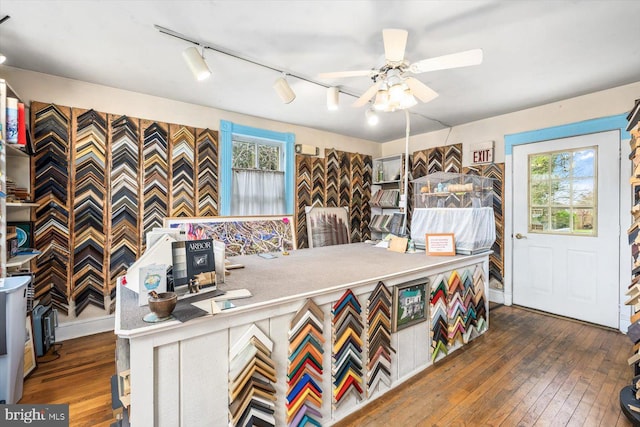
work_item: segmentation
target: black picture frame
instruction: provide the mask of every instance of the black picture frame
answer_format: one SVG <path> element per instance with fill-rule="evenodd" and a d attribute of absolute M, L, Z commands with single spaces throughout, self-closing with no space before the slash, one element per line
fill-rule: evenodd
<path fill-rule="evenodd" d="M 392 332 L 396 332 L 400 330 L 418 323 L 425 322 L 428 318 L 428 309 L 429 305 L 428 300 L 429 294 L 428 292 L 429 278 L 422 278 L 394 286 L 393 302 Z M 406 294 L 412 294 L 411 301 L 407 302 Z M 407 309 L 411 309 L 411 314 L 407 316 L 405 313 Z"/>
<path fill-rule="evenodd" d="M 7 222 L 7 226 L 15 226 L 18 234 L 18 251 L 34 248 L 34 222 L 30 221 L 19 221 L 17 222 Z"/>

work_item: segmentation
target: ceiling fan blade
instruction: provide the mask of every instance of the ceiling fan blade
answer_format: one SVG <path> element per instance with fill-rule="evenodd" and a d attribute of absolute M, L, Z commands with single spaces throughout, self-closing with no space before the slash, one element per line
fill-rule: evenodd
<path fill-rule="evenodd" d="M 386 61 L 390 63 L 398 63 L 404 61 L 404 57 L 408 33 L 406 30 L 398 29 L 383 29 L 383 38 Z"/>
<path fill-rule="evenodd" d="M 328 79 L 339 78 L 351 77 L 370 76 L 374 70 L 356 70 L 354 71 L 348 71 L 330 72 L 322 73 L 318 74 L 318 78 Z"/>
<path fill-rule="evenodd" d="M 482 49 L 475 49 L 423 60 L 410 64 L 409 71 L 417 74 L 432 71 L 469 66 L 476 65 L 482 63 L 483 57 L 483 53 Z"/>
<path fill-rule="evenodd" d="M 373 96 L 375 96 L 379 88 L 382 83 L 381 79 L 373 85 L 359 98 L 351 105 L 354 107 L 361 107 L 365 105 Z"/>
<path fill-rule="evenodd" d="M 424 103 L 426 103 L 440 96 L 432 89 L 417 79 L 412 77 L 405 78 L 405 82 L 409 87 L 411 93 L 421 101 Z"/>

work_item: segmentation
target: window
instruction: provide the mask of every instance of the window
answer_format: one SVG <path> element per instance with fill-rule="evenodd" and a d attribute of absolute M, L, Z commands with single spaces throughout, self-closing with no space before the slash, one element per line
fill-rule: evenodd
<path fill-rule="evenodd" d="M 232 137 L 232 167 L 235 169 L 252 169 L 276 171 L 283 171 L 282 167 L 284 163 L 282 157 L 283 152 L 281 142 L 276 142 L 267 140 L 263 140 L 236 135 Z"/>
<path fill-rule="evenodd" d="M 529 155 L 529 233 L 546 233 L 596 236 L 597 219 L 597 176 L 596 172 L 597 156 L 597 147 L 589 147 L 573 150 Z"/>
<path fill-rule="evenodd" d="M 294 202 L 293 192 L 295 167 L 294 162 L 294 135 L 290 133 L 282 133 L 244 126 L 221 120 L 221 160 L 220 165 L 221 215 L 235 215 L 239 216 L 292 214 Z"/>

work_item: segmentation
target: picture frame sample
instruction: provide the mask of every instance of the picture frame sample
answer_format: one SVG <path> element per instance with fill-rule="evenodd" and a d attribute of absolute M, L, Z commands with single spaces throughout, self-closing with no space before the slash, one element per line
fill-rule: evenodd
<path fill-rule="evenodd" d="M 35 347 L 33 331 L 32 322 L 32 317 L 30 313 L 26 318 L 26 325 L 25 323 L 26 332 L 24 348 L 24 354 L 23 377 L 25 378 L 36 368 L 37 364 L 36 365 Z"/>
<path fill-rule="evenodd" d="M 415 324 L 428 320 L 428 290 L 429 278 L 423 278 L 397 285 L 394 288 L 393 302 L 392 333 Z"/>
<path fill-rule="evenodd" d="M 433 234 L 425 234 L 425 247 L 427 256 L 451 256 L 456 255 L 455 240 L 453 233 L 437 233 Z"/>
<path fill-rule="evenodd" d="M 305 206 L 308 241 L 309 248 L 345 244 L 350 244 L 350 225 L 348 207 L 325 207 Z"/>
<path fill-rule="evenodd" d="M 15 226 L 18 240 L 18 251 L 22 249 L 33 248 L 34 246 L 34 236 L 33 238 L 34 223 L 30 221 L 21 221 L 19 222 L 7 222 L 7 226 Z"/>
<path fill-rule="evenodd" d="M 163 227 L 179 229 L 185 232 L 188 240 L 212 239 L 223 242 L 226 247 L 226 256 L 248 255 L 262 253 L 296 250 L 296 242 L 293 216 L 289 215 L 282 216 L 229 217 L 165 218 Z"/>

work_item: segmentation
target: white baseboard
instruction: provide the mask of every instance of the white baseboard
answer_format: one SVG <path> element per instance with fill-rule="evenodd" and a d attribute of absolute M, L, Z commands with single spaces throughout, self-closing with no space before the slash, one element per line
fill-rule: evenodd
<path fill-rule="evenodd" d="M 114 329 L 114 315 L 110 315 L 82 320 L 62 323 L 57 326 L 55 332 L 56 342 L 60 342 L 72 339 L 95 334 L 100 332 L 113 331 Z"/>
<path fill-rule="evenodd" d="M 502 304 L 506 303 L 505 302 L 505 298 L 503 290 L 489 289 L 489 301 L 492 302 Z"/>

